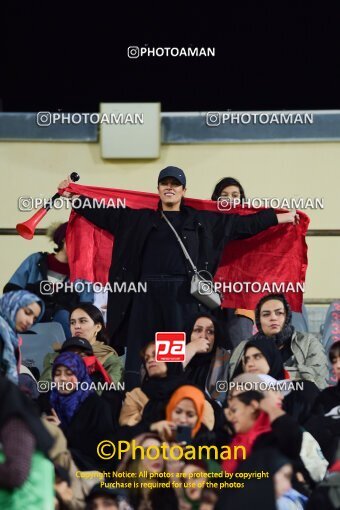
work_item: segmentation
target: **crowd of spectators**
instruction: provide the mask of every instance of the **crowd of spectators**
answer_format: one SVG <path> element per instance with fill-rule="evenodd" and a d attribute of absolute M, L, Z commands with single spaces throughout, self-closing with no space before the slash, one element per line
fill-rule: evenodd
<path fill-rule="evenodd" d="M 40 253 L 29 256 L 9 280 L 0 299 L 0 509 L 96 510 L 106 509 L 129 510 L 177 509 L 184 510 L 242 509 L 252 506 L 264 510 L 337 509 L 340 501 L 340 340 L 332 342 L 326 352 L 319 337 L 295 329 L 289 304 L 284 294 L 268 294 L 259 300 L 255 310 L 208 310 L 203 307 L 188 315 L 186 323 L 186 356 L 184 362 L 157 361 L 154 334 L 146 342 L 136 338 L 135 348 L 129 339 L 127 349 L 134 349 L 133 360 L 139 359 L 137 383 L 124 390 L 126 357 L 114 348 L 101 311 L 93 303 L 93 295 L 59 291 L 47 296 L 41 294 L 39 285 L 42 280 L 66 281 L 70 274 L 65 240 L 67 224 L 61 224 L 51 234 L 56 246 L 54 254 Z M 24 366 L 20 354 L 21 338 L 38 320 L 44 323 L 59 322 L 66 336 L 51 351 L 46 347 L 43 369 Z M 213 460 L 208 454 L 200 458 L 182 459 L 164 458 L 150 459 L 131 455 L 131 449 L 120 458 L 116 455 L 106 459 L 98 454 L 98 446 L 105 439 L 115 446 L 119 443 L 156 448 L 162 446 L 188 448 L 214 447 L 218 454 Z M 224 196 L 231 198 L 245 197 L 243 187 L 235 179 L 225 178 L 216 186 L 212 199 Z M 138 483 L 131 488 L 111 487 L 112 478 L 104 474 L 129 472 Z M 245 480 L 241 475 L 264 472 L 269 476 L 246 480 L 243 488 L 232 488 L 230 482 Z M 207 475 L 214 473 L 224 488 L 209 487 Z M 161 483 L 177 476 L 179 480 L 191 482 L 164 487 Z M 221 455 L 226 446 L 238 454 L 224 460 Z M 183 181 L 165 183 L 170 188 L 184 186 Z M 48 383 L 48 391 L 38 392 L 39 382 Z M 141 323 L 133 326 L 134 335 L 144 330 Z M 166 330 L 175 331 L 170 321 Z M 330 373 L 335 383 L 329 387 Z M 25 335 L 25 342 L 30 342 L 31 335 Z M 150 317 L 144 317 L 150 327 Z"/>

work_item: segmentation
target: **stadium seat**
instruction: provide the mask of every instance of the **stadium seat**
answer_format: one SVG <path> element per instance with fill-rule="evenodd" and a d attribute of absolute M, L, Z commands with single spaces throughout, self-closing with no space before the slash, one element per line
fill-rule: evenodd
<path fill-rule="evenodd" d="M 21 335 L 22 341 L 21 351 L 22 363 L 25 365 L 27 361 L 30 366 L 34 366 L 38 368 L 41 373 L 42 370 L 44 357 L 49 352 L 53 352 L 53 348 L 52 345 L 56 342 L 63 343 L 65 340 L 65 335 L 62 326 L 56 322 L 51 322 L 47 323 L 40 323 L 33 326 L 29 332 Z"/>
<path fill-rule="evenodd" d="M 302 308 L 302 313 L 292 312 L 292 323 L 296 331 L 305 332 L 309 332 L 308 315 L 307 309 L 305 305 L 303 303 Z"/>
<path fill-rule="evenodd" d="M 322 342 L 327 353 L 331 346 L 335 341 L 340 340 L 340 299 L 331 303 L 328 309 L 323 327 Z"/>
<path fill-rule="evenodd" d="M 340 299 L 331 303 L 327 311 L 325 322 L 323 326 L 323 332 L 321 340 L 327 354 L 332 344 L 340 339 Z M 337 380 L 332 371 L 331 364 L 330 366 L 330 375 L 329 384 L 332 385 L 336 384 Z"/>

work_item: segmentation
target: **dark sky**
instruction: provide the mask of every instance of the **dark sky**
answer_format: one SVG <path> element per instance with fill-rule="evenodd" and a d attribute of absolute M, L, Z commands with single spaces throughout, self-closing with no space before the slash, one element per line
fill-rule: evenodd
<path fill-rule="evenodd" d="M 216 2 L 206 2 L 205 7 L 171 4 L 156 3 L 146 10 L 141 1 L 136 8 L 129 1 L 119 7 L 109 0 L 77 5 L 35 1 L 18 2 L 14 0 L 1 8 L 1 58 L 0 95 L 3 111 L 21 111 L 58 110 L 80 112 L 98 111 L 99 102 L 137 102 L 160 101 L 163 111 L 245 110 L 274 109 L 340 109 L 340 18 L 338 12 L 323 2 L 314 7 L 295 0 L 293 8 L 274 1 L 272 9 L 261 6 L 255 1 L 227 3 L 222 12 Z M 215 58 L 175 58 L 171 57 L 128 59 L 127 46 L 152 47 L 163 46 L 186 47 L 215 47 Z"/>

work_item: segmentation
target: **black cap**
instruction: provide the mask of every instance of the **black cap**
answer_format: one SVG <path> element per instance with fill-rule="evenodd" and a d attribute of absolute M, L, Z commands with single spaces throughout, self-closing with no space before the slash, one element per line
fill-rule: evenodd
<path fill-rule="evenodd" d="M 85 501 L 88 502 L 92 501 L 96 496 L 106 496 L 111 497 L 114 499 L 116 499 L 120 497 L 126 497 L 126 493 L 124 490 L 118 489 L 114 489 L 102 487 L 101 488 L 100 484 L 95 484 L 97 485 L 93 486 L 88 495 L 86 496 Z"/>
<path fill-rule="evenodd" d="M 55 473 L 56 477 L 58 477 L 61 481 L 65 481 L 70 488 L 71 484 L 71 480 L 68 471 L 61 466 L 57 464 L 54 465 Z"/>
<path fill-rule="evenodd" d="M 168 166 L 162 170 L 161 171 L 158 178 L 158 183 L 164 179 L 168 177 L 172 177 L 179 181 L 182 186 L 185 187 L 186 185 L 186 178 L 184 172 L 180 168 L 172 166 Z"/>
<path fill-rule="evenodd" d="M 71 337 L 64 341 L 64 342 L 61 347 L 60 352 L 64 352 L 73 347 L 75 347 L 81 349 L 86 353 L 90 355 L 93 355 L 93 350 L 91 345 L 89 341 L 85 339 L 78 337 Z"/>

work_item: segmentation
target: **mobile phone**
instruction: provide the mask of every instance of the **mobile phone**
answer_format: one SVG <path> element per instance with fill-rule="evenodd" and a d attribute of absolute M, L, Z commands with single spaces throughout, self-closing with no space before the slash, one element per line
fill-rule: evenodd
<path fill-rule="evenodd" d="M 193 441 L 191 436 L 192 432 L 192 428 L 186 425 L 178 425 L 176 431 L 175 441 L 178 443 L 184 443 L 189 444 Z"/>

